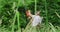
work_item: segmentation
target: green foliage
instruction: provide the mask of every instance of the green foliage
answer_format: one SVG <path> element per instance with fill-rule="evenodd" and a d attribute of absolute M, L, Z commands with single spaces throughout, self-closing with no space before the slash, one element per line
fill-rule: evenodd
<path fill-rule="evenodd" d="M 0 30 L 1 32 L 11 32 L 11 31 L 14 32 L 14 31 L 17 31 L 18 32 L 21 28 L 25 28 L 28 22 L 30 21 L 26 21 L 27 18 L 26 18 L 25 12 L 27 9 L 30 9 L 31 10 L 32 14 L 35 14 L 35 11 L 41 11 L 40 16 L 43 16 L 44 17 L 43 22 L 42 22 L 44 25 L 43 25 L 43 28 L 40 29 L 41 32 L 45 32 L 47 30 L 52 32 L 60 32 L 60 29 L 59 28 L 60 28 L 60 0 L 47 0 L 45 1 L 45 0 L 36 0 L 36 3 L 35 3 L 35 0 L 0 0 Z M 48 23 L 48 25 L 47 26 L 49 26 L 48 29 L 46 29 L 46 27 L 44 23 Z M 51 23 L 48 23 L 48 22 L 51 22 Z M 20 9 L 20 10 L 17 10 Z M 53 23 L 51 24 L 51 23 Z M 36 5 L 36 6 L 35 6 Z M 20 7 L 20 8 L 19 7 Z M 56 28 L 57 27 L 57 28 Z M 51 28 L 51 29 L 50 29 Z M 45 30 L 46 29 L 46 30 Z"/>

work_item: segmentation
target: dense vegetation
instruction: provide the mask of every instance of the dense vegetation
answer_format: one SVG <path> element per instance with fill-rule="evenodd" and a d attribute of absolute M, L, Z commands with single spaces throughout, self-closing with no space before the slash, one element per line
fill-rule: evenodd
<path fill-rule="evenodd" d="M 16 32 L 16 31 L 20 32 L 23 27 L 25 30 L 26 25 L 29 23 L 29 19 L 28 21 L 27 18 L 25 14 L 25 11 L 29 9 L 30 11 L 31 9 L 32 14 L 35 14 L 36 11 L 41 11 L 40 16 L 43 16 L 42 27 L 44 27 L 39 30 L 42 32 L 49 32 L 47 31 L 52 32 L 60 32 L 60 10 L 59 12 L 60 8 L 60 0 L 36 0 L 36 3 L 35 0 L 0 0 L 0 32 Z"/>

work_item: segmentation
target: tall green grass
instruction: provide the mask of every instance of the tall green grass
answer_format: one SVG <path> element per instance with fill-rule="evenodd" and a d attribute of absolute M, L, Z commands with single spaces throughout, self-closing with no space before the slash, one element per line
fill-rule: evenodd
<path fill-rule="evenodd" d="M 14 24 L 17 18 L 17 24 L 18 22 L 17 28 L 18 26 L 18 31 L 16 32 L 21 32 L 20 27 L 20 22 L 19 17 L 20 19 L 20 13 L 19 13 L 17 8 L 15 9 L 14 9 L 16 4 L 15 3 L 14 1 L 13 5 L 14 3 L 13 8 L 14 6 L 13 10 L 15 11 L 14 21 L 12 27 L 13 27 L 12 30 L 14 32 L 13 28 L 14 30 Z"/>
<path fill-rule="evenodd" d="M 36 27 L 32 27 L 31 24 L 31 22 L 28 23 L 26 27 L 23 31 L 24 32 L 32 32 L 30 31 L 35 32 L 60 32 L 60 27 L 58 26 L 53 26 L 52 23 L 48 23 L 48 15 L 47 4 L 46 0 L 43 2 L 45 2 L 45 6 L 46 16 L 46 22 L 41 24 L 41 26 L 39 30 L 37 31 Z M 13 9 L 15 14 L 12 20 L 13 23 L 11 25 L 12 29 L 10 30 L 6 28 L 3 28 L 6 26 L 0 27 L 0 32 L 21 32 L 20 21 L 19 19 L 20 17 L 19 18 L 20 14 L 17 9 L 20 2 L 19 0 L 18 0 L 18 4 L 16 9 L 15 10 L 16 4 L 17 3 L 13 2 L 12 11 Z M 18 27 L 17 31 L 14 31 L 15 27 L 15 23 L 16 19 L 18 24 L 17 27 Z M 35 0 L 35 9 L 34 7 L 35 11 L 36 14 L 37 9 L 36 11 L 37 7 L 36 9 L 37 5 L 36 1 L 38 0 Z M 3 21 L 0 21 L 0 24 L 1 22 Z M 56 12 L 56 14 L 57 14 L 57 13 Z M 0 19 L 1 20 L 3 19 Z"/>

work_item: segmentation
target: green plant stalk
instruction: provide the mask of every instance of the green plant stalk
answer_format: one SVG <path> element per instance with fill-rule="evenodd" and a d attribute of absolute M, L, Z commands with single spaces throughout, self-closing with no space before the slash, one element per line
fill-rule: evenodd
<path fill-rule="evenodd" d="M 16 13 L 13 19 L 12 28 L 12 32 L 14 32 L 14 28 L 15 24 L 14 26 L 16 18 Z"/>
<path fill-rule="evenodd" d="M 19 17 L 20 19 L 19 15 L 20 15 L 17 9 L 18 9 L 19 3 L 20 5 L 20 0 L 18 0 L 16 12 L 17 19 L 18 27 L 18 32 L 21 32 L 20 26 Z"/>
<path fill-rule="evenodd" d="M 18 25 L 18 32 L 22 32 L 20 30 L 20 27 L 19 16 L 20 15 L 18 11 L 16 10 L 17 21 Z"/>
<path fill-rule="evenodd" d="M 34 7 L 35 11 L 35 15 L 36 14 L 37 8 L 37 0 L 35 0 L 35 9 Z"/>
<path fill-rule="evenodd" d="M 45 5 L 46 17 L 46 27 L 48 24 L 48 15 L 47 4 L 46 0 L 45 1 Z"/>
<path fill-rule="evenodd" d="M 60 17 L 60 15 L 56 12 L 55 12 L 58 17 L 59 19 Z"/>
<path fill-rule="evenodd" d="M 17 7 L 15 13 L 16 11 L 16 16 L 18 25 L 17 28 L 18 26 L 18 31 L 16 32 L 21 32 L 20 25 L 20 21 L 19 23 L 20 19 L 19 21 L 20 15 L 17 9 L 18 9 L 20 2 L 20 0 L 18 0 L 17 6 L 15 7 Z"/>
<path fill-rule="evenodd" d="M 46 23 L 45 21 L 46 27 L 46 32 L 47 32 L 48 24 L 48 15 L 47 4 L 46 0 L 45 1 L 45 5 L 46 17 Z"/>
<path fill-rule="evenodd" d="M 15 15 L 13 19 L 12 28 L 12 32 L 14 32 L 14 28 L 15 24 L 14 26 L 16 18 L 16 12 Z M 13 4 L 12 11 L 13 9 L 15 13 L 15 8 L 14 10 L 15 6 L 15 2 L 13 2 Z"/>

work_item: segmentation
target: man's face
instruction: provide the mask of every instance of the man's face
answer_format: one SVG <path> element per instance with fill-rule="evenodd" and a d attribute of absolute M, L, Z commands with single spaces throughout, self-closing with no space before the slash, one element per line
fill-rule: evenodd
<path fill-rule="evenodd" d="M 26 15 L 27 17 L 31 16 L 31 13 L 29 9 L 27 12 L 26 10 Z"/>

